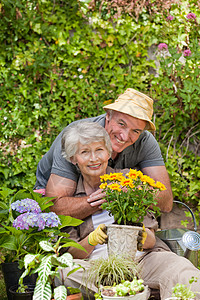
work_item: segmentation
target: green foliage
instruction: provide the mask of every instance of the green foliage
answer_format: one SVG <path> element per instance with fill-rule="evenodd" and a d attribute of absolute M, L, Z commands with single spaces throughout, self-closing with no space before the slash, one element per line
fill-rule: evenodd
<path fill-rule="evenodd" d="M 127 280 L 132 281 L 135 276 L 139 276 L 139 273 L 137 265 L 133 260 L 126 257 L 121 256 L 117 255 L 109 255 L 109 257 L 107 258 L 101 258 L 103 257 L 91 261 L 90 268 L 85 271 L 84 274 L 84 280 L 87 287 L 90 282 L 94 282 L 97 287 L 100 287 L 101 285 L 106 286 L 112 286 L 115 284 L 120 284 L 123 280 L 125 281 Z"/>
<path fill-rule="evenodd" d="M 67 296 L 67 288 L 63 285 L 57 287 L 52 290 L 52 286 L 54 286 L 54 281 L 55 277 L 60 277 L 59 270 L 69 267 L 71 269 L 70 273 L 74 272 L 81 268 L 75 264 L 72 255 L 69 253 L 63 253 L 61 256 L 59 251 L 64 247 L 69 247 L 71 243 L 62 243 L 63 237 L 60 237 L 57 242 L 41 241 L 39 244 L 42 250 L 42 254 L 39 252 L 35 254 L 27 254 L 24 258 L 24 264 L 25 270 L 21 276 L 19 280 L 19 284 L 23 287 L 23 278 L 29 274 L 37 273 L 38 275 L 35 288 L 33 297 L 37 299 L 45 300 L 49 300 L 54 295 L 55 300 L 65 300 Z M 74 242 L 74 246 L 82 250 L 85 250 L 80 245 Z"/>
<path fill-rule="evenodd" d="M 11 190 L 7 188 L 3 188 L 0 192 L 1 198 L 4 201 L 0 201 L 0 220 L 1 224 L 0 231 L 0 262 L 8 262 L 19 261 L 20 265 L 24 257 L 27 253 L 40 252 L 39 242 L 42 240 L 52 241 L 51 240 L 55 239 L 55 236 L 60 236 L 65 237 L 62 242 L 67 242 L 71 245 L 76 247 L 76 243 L 69 239 L 68 240 L 69 235 L 61 231 L 62 228 L 66 226 L 76 226 L 82 223 L 82 221 L 68 216 L 59 216 L 59 220 L 60 224 L 52 226 L 46 225 L 43 230 L 42 227 L 39 231 L 39 228 L 34 226 L 35 225 L 33 216 L 27 229 L 24 225 L 24 229 L 20 228 L 16 228 L 12 225 L 17 216 L 22 215 L 11 208 L 12 203 L 18 200 L 25 199 L 29 198 L 35 200 L 38 204 L 42 212 L 49 213 L 51 208 L 49 207 L 53 205 L 52 198 L 48 197 L 42 197 L 42 195 L 32 191 L 24 190 L 20 190 L 17 192 Z M 25 221 L 21 220 L 21 224 Z M 39 213 L 36 218 L 38 219 Z"/>
<path fill-rule="evenodd" d="M 39 0 L 20 0 L 12 1 L 2 0 L 0 6 L 0 122 L 1 139 L 0 156 L 0 178 L 3 187 L 19 189 L 32 189 L 34 185 L 36 168 L 39 161 L 49 148 L 55 137 L 66 125 L 77 119 L 94 116 L 103 112 L 103 105 L 112 101 L 128 87 L 132 87 L 151 96 L 155 101 L 154 109 L 157 128 L 156 138 L 161 142 L 164 154 L 173 146 L 174 154 L 167 157 L 167 166 L 172 180 L 176 177 L 176 182 L 172 182 L 174 195 L 188 201 L 180 191 L 186 166 L 195 160 L 192 153 L 181 153 L 184 146 L 197 154 L 199 150 L 199 122 L 198 118 L 199 96 L 198 80 L 200 71 L 199 67 L 199 37 L 200 11 L 199 2 L 195 0 L 182 1 L 180 6 L 176 1 L 118 1 L 117 7 L 115 1 Z M 196 169 L 190 178 L 184 176 L 184 184 L 196 206 L 199 202 L 198 187 L 199 178 Z M 167 43 L 171 56 L 158 56 L 158 51 L 149 58 L 149 48 L 156 49 L 159 43 Z M 173 158 L 182 155 L 185 162 L 178 166 L 178 173 L 176 176 L 177 167 Z M 185 49 L 191 50 L 191 56 L 184 57 L 184 61 L 179 59 Z M 196 14 L 196 19 L 185 19 L 189 12 Z M 173 16 L 173 20 L 166 19 L 169 15 Z M 156 55 L 159 61 L 155 61 Z"/>
<path fill-rule="evenodd" d="M 167 149 L 162 146 L 161 144 L 161 148 L 166 158 L 166 166 L 170 177 L 174 198 L 181 201 L 187 203 L 191 208 L 196 209 L 195 215 L 197 221 L 199 224 L 199 218 L 200 202 L 199 198 L 200 184 L 199 180 L 200 176 L 200 157 L 190 152 L 185 150 L 183 154 L 180 148 L 176 149 L 170 147 Z"/>
<path fill-rule="evenodd" d="M 191 286 L 192 282 L 197 281 L 194 277 L 192 277 L 189 283 L 191 284 L 189 286 L 182 284 L 177 283 L 173 288 L 172 291 L 173 291 L 172 296 L 182 300 L 195 299 L 196 299 L 196 293 L 192 292 L 191 290 Z"/>

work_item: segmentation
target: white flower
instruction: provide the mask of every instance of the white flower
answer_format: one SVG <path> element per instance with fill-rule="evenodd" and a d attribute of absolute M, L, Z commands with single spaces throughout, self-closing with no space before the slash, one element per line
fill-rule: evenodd
<path fill-rule="evenodd" d="M 79 75 L 79 78 L 82 79 L 83 77 L 83 75 Z"/>
<path fill-rule="evenodd" d="M 82 68 L 78 68 L 78 72 L 81 72 L 82 70 Z"/>

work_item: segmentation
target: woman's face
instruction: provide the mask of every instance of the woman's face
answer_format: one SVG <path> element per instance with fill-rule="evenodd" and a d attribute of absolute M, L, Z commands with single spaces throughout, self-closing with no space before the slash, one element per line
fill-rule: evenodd
<path fill-rule="evenodd" d="M 79 164 L 78 165 L 83 176 L 84 178 L 84 175 L 91 176 L 99 176 L 105 174 L 108 162 L 109 157 L 110 157 L 107 149 L 106 149 L 104 141 L 99 141 L 101 142 L 93 142 L 89 144 L 83 145 L 80 142 L 78 146 L 78 151 L 72 159 L 72 163 L 77 164 Z"/>

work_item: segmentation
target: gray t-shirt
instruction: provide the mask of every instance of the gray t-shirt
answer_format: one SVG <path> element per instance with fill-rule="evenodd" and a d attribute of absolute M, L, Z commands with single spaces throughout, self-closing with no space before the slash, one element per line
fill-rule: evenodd
<path fill-rule="evenodd" d="M 141 170 L 146 167 L 157 166 L 163 166 L 164 164 L 159 145 L 153 135 L 148 131 L 143 131 L 138 139 L 134 144 L 129 146 L 120 153 L 115 160 L 109 159 L 108 165 L 113 168 L 123 169 L 126 168 L 136 168 Z M 48 180 L 51 174 L 55 174 L 59 176 L 64 177 L 76 181 L 78 180 L 79 174 L 77 168 L 71 163 L 67 161 L 62 157 L 61 150 L 61 141 L 63 130 L 57 137 L 54 141 L 48 152 L 45 154 L 38 164 L 37 169 L 36 176 L 37 180 L 34 188 L 37 189 L 45 188 Z M 72 123 L 83 121 L 98 122 L 101 126 L 105 127 L 105 114 L 99 116 L 76 121 Z"/>

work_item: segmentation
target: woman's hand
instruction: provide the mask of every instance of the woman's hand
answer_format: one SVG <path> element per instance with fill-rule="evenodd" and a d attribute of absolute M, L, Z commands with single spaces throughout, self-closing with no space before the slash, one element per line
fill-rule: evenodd
<path fill-rule="evenodd" d="M 101 244 L 101 245 L 105 243 L 107 243 L 108 237 L 106 233 L 106 228 L 105 224 L 100 224 L 95 230 L 90 233 L 88 237 L 88 241 L 89 245 L 94 246 L 98 245 L 96 244 Z"/>

